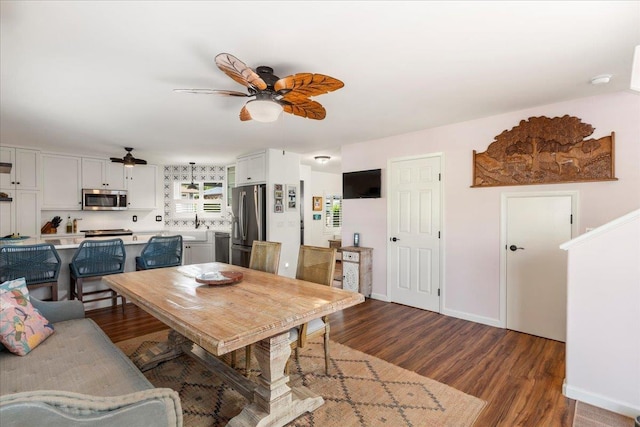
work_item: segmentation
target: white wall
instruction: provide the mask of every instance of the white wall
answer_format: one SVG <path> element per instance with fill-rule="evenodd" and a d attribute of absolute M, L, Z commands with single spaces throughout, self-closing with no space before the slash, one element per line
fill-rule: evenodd
<path fill-rule="evenodd" d="M 343 241 L 348 242 L 356 231 L 361 233 L 361 246 L 373 247 L 373 296 L 382 299 L 386 298 L 387 259 L 386 255 L 387 231 L 386 167 L 387 159 L 439 152 L 444 156 L 443 178 L 444 198 L 443 235 L 445 252 L 443 313 L 491 324 L 499 324 L 500 309 L 499 305 L 500 205 L 501 193 L 508 192 L 575 190 L 579 193 L 578 228 L 582 233 L 586 227 L 595 227 L 640 207 L 640 127 L 637 121 L 640 116 L 640 96 L 625 91 L 522 110 L 486 118 L 382 139 L 344 146 L 342 150 L 342 171 L 351 171 L 378 168 L 383 168 L 382 199 L 344 200 Z M 616 132 L 615 172 L 619 181 L 587 183 L 478 188 L 470 188 L 472 181 L 472 150 L 484 152 L 496 135 L 517 125 L 521 120 L 534 116 L 556 117 L 566 115 L 576 116 L 595 127 L 594 139 Z"/>
<path fill-rule="evenodd" d="M 568 297 L 565 396 L 579 400 L 632 417 L 640 415 L 640 210 L 634 212 L 563 245 L 568 251 Z"/>
<path fill-rule="evenodd" d="M 295 185 L 299 196 L 300 184 L 300 155 L 282 150 L 268 149 L 267 157 L 267 240 L 282 242 L 279 270 L 279 274 L 288 277 L 295 277 L 300 240 L 300 226 L 299 199 L 295 210 L 288 210 L 286 189 L 286 185 Z M 274 184 L 283 184 L 284 198 L 284 213 L 274 213 Z"/>
<path fill-rule="evenodd" d="M 342 174 L 309 171 L 309 180 L 305 184 L 305 244 L 309 245 L 325 247 L 329 246 L 328 240 L 333 239 L 335 234 L 340 235 L 340 230 L 335 232 L 325 231 L 325 220 L 324 203 L 326 195 L 342 195 Z M 312 202 L 314 196 L 318 196 L 322 197 L 323 203 L 323 211 L 312 211 Z M 313 214 L 321 214 L 321 220 L 313 220 Z"/>

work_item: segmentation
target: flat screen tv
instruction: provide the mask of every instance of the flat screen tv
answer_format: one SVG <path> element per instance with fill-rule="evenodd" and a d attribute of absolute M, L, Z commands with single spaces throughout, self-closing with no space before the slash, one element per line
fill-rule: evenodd
<path fill-rule="evenodd" d="M 381 198 L 381 169 L 375 169 L 373 170 L 369 170 L 343 173 L 343 199 L 372 198 Z"/>

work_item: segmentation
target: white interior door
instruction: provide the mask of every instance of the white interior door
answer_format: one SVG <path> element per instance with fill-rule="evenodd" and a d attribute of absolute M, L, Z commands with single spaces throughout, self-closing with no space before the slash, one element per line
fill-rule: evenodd
<path fill-rule="evenodd" d="M 390 162 L 388 218 L 388 276 L 387 280 L 388 294 L 391 301 L 436 312 L 440 312 L 440 253 L 441 207 L 440 156 L 393 161 Z"/>
<path fill-rule="evenodd" d="M 506 254 L 506 327 L 510 329 L 559 341 L 566 341 L 567 269 L 567 253 L 558 246 L 572 238 L 572 195 L 547 195 L 527 197 L 506 197 L 506 234 L 504 250 Z"/>

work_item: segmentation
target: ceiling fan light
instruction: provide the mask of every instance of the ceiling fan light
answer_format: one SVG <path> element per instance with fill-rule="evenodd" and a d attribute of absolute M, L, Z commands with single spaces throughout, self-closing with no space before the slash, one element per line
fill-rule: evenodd
<path fill-rule="evenodd" d="M 279 104 L 269 100 L 252 100 L 246 103 L 246 108 L 253 120 L 260 122 L 272 122 L 277 120 L 283 110 L 282 106 Z"/>

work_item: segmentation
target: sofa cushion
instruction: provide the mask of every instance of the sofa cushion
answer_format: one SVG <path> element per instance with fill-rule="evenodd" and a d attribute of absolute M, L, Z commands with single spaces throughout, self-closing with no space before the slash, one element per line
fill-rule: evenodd
<path fill-rule="evenodd" d="M 58 390 L 76 392 L 97 396 L 115 396 L 153 388 L 152 384 L 145 378 L 134 364 L 120 351 L 91 319 L 76 319 L 55 323 L 56 333 L 27 355 L 22 358 L 7 352 L 0 353 L 0 370 L 2 377 L 0 384 L 0 395 L 37 390 Z"/>
<path fill-rule="evenodd" d="M 15 288 L 10 291 L 0 294 L 0 342 L 13 353 L 24 356 L 34 349 L 51 335 L 54 331 L 53 325 L 36 310 L 26 296 L 21 292 L 20 288 Z"/>

